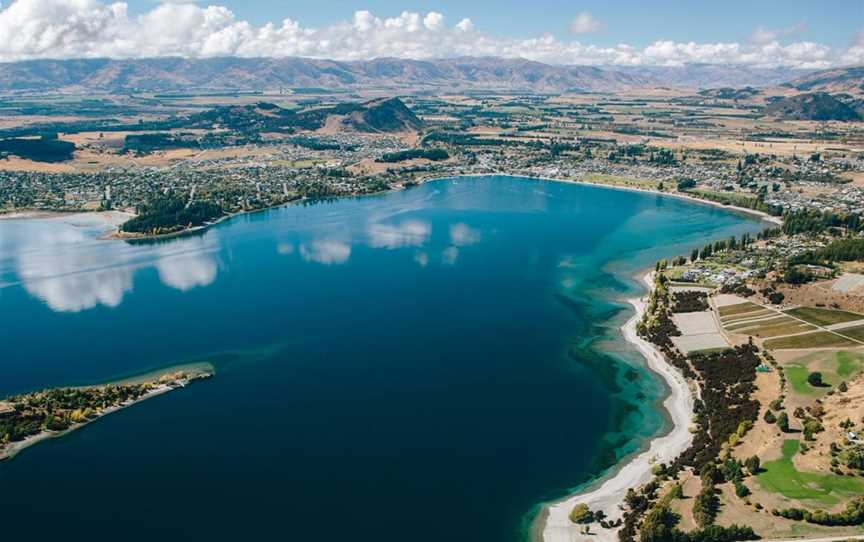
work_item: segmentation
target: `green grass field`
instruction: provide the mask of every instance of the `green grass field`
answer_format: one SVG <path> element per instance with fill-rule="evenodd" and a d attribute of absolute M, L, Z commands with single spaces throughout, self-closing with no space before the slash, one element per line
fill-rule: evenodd
<path fill-rule="evenodd" d="M 776 325 L 771 325 L 759 326 L 755 328 L 740 332 L 749 335 L 761 338 L 768 338 L 807 332 L 817 330 L 812 326 L 798 322 L 792 323 L 784 323 Z"/>
<path fill-rule="evenodd" d="M 836 354 L 837 366 L 837 375 L 841 378 L 846 379 L 860 372 L 864 366 L 864 353 L 854 352 L 847 352 L 843 351 Z"/>
<path fill-rule="evenodd" d="M 857 346 L 860 344 L 828 332 L 818 332 L 766 340 L 763 346 L 767 349 L 796 349 L 817 348 Z"/>
<path fill-rule="evenodd" d="M 858 374 L 864 367 L 864 353 L 858 352 L 841 351 L 839 352 L 822 352 L 810 354 L 795 360 L 784 367 L 785 373 L 792 387 L 792 392 L 810 397 L 821 397 L 840 382 Z M 817 371 L 823 374 L 823 381 L 829 386 L 821 387 L 813 387 L 807 381 L 807 377 L 812 371 Z"/>
<path fill-rule="evenodd" d="M 822 326 L 864 319 L 864 315 L 844 311 L 807 307 L 798 307 L 784 312 L 790 315 L 814 324 Z"/>
<path fill-rule="evenodd" d="M 854 327 L 837 330 L 837 332 L 843 335 L 860 341 L 864 341 L 864 326 L 857 326 Z"/>
<path fill-rule="evenodd" d="M 777 319 L 772 319 L 733 325 L 724 326 L 728 331 L 763 338 L 776 337 L 817 330 L 815 327 L 797 320 L 790 318 L 782 317 Z"/>
<path fill-rule="evenodd" d="M 807 382 L 807 378 L 810 372 L 807 367 L 797 366 L 789 366 L 785 368 L 785 373 L 794 391 L 795 392 L 802 395 L 815 396 L 824 394 L 824 390 L 831 389 L 827 387 L 816 388 L 812 386 Z"/>
<path fill-rule="evenodd" d="M 790 499 L 810 501 L 826 507 L 833 506 L 845 498 L 864 494 L 864 480 L 851 477 L 804 472 L 798 471 L 794 465 L 792 459 L 798 452 L 800 448 L 800 441 L 792 439 L 786 439 L 782 446 L 782 458 L 778 460 L 769 462 L 763 465 L 763 471 L 757 477 L 759 484 L 767 491 L 778 493 Z"/>
<path fill-rule="evenodd" d="M 719 314 L 723 317 L 739 314 L 750 312 L 754 312 L 758 310 L 762 310 L 762 307 L 756 304 L 749 302 L 736 304 L 719 307 Z"/>
<path fill-rule="evenodd" d="M 771 317 L 786 318 L 793 322 L 795 320 L 789 317 L 785 317 L 774 311 L 765 309 L 745 313 L 733 314 L 735 315 L 721 317 L 721 320 L 724 325 L 736 325 L 741 323 L 745 323 L 749 320 Z"/>
<path fill-rule="evenodd" d="M 749 321 L 733 320 L 729 322 L 723 322 L 726 329 L 732 331 L 751 327 L 762 326 L 770 326 L 788 323 L 801 323 L 794 319 L 781 315 L 777 315 L 754 321 Z"/>

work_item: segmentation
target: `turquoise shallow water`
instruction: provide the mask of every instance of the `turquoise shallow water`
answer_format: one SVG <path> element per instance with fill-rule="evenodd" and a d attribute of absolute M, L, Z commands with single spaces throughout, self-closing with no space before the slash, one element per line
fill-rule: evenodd
<path fill-rule="evenodd" d="M 411 540 L 518 540 L 537 505 L 588 481 L 665 427 L 658 403 L 664 387 L 616 332 L 629 312 L 620 300 L 639 290 L 630 277 L 658 258 L 683 253 L 708 240 L 760 229 L 757 221 L 718 209 L 660 196 L 536 180 L 495 177 L 438 181 L 397 193 L 282 208 L 232 219 L 197 236 L 156 243 L 98 241 L 104 227 L 88 218 L 0 222 L 0 395 L 50 386 L 98 382 L 178 363 L 206 360 L 217 366 L 217 378 L 116 413 L 71 435 L 33 447 L 0 467 L 0 504 L 9 537 L 33 533 L 79 539 L 91 533 L 124 533 L 124 538 L 342 540 L 403 541 L 408 528 Z M 59 514 L 48 514 L 45 497 L 58 504 Z"/>

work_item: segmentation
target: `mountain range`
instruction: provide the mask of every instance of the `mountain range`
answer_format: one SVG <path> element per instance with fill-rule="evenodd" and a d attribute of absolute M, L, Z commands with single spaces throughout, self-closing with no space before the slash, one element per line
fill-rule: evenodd
<path fill-rule="evenodd" d="M 676 67 L 608 67 L 551 65 L 529 60 L 486 57 L 471 57 L 431 60 L 412 60 L 388 58 L 348 62 L 301 58 L 243 58 L 235 57 L 192 59 L 164 58 L 117 60 L 107 59 L 57 60 L 37 60 L 0 64 L 0 91 L 112 92 L 170 92 L 194 90 L 227 91 L 251 91 L 308 88 L 339 90 L 376 89 L 445 92 L 480 90 L 551 93 L 574 92 L 610 92 L 659 87 L 671 87 L 696 89 L 746 86 L 767 87 L 815 76 L 812 72 L 778 68 L 765 69 L 737 66 L 698 64 Z"/>

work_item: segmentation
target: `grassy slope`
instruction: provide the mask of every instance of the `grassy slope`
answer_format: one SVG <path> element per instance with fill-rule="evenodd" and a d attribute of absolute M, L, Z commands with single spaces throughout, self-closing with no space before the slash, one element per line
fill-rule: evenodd
<path fill-rule="evenodd" d="M 842 381 L 854 376 L 864 368 L 864 353 L 856 352 L 841 351 L 839 352 L 827 352 L 811 354 L 797 360 L 792 364 L 785 366 L 785 373 L 795 393 L 811 397 L 820 397 L 824 395 L 831 389 Z M 824 382 L 829 386 L 819 387 L 813 387 L 807 381 L 807 376 L 814 371 L 822 372 Z"/>
<path fill-rule="evenodd" d="M 832 506 L 840 502 L 843 498 L 864 494 L 864 480 L 849 477 L 797 471 L 792 460 L 800 448 L 800 441 L 792 439 L 784 440 L 782 448 L 783 457 L 779 460 L 768 462 L 763 466 L 763 470 L 756 479 L 765 490 L 779 493 L 788 498 L 792 499 L 812 501 L 823 506 Z"/>
<path fill-rule="evenodd" d="M 847 352 L 838 352 L 836 356 L 837 364 L 837 375 L 842 378 L 846 379 L 861 371 L 864 366 L 864 354 L 853 352 Z"/>

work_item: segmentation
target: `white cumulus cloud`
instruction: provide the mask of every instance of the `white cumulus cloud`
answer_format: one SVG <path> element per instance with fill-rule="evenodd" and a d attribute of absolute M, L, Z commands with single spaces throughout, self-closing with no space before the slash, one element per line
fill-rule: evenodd
<path fill-rule="evenodd" d="M 434 11 L 423 13 L 405 11 L 394 17 L 381 17 L 364 10 L 357 11 L 351 19 L 320 27 L 306 26 L 290 18 L 257 25 L 241 19 L 225 6 L 172 1 L 158 4 L 140 15 L 130 15 L 126 3 L 95 0 L 17 0 L 0 6 L 0 62 L 42 58 L 133 58 L 175 56 L 196 58 L 222 56 L 259 57 L 281 57 L 294 56 L 343 60 L 361 60 L 384 57 L 423 59 L 465 56 L 495 56 L 523 58 L 557 64 L 674 66 L 690 63 L 723 63 L 804 68 L 820 68 L 861 62 L 861 41 L 845 49 L 835 49 L 822 44 L 804 41 L 784 43 L 802 31 L 802 25 L 779 29 L 759 28 L 746 43 L 726 42 L 709 43 L 679 42 L 660 39 L 644 47 L 623 43 L 605 48 L 575 40 L 562 40 L 548 34 L 522 39 L 497 36 L 477 28 L 469 18 L 449 25 L 444 14 Z M 582 12 L 572 22 L 570 31 L 582 36 L 603 26 L 589 12 Z"/>
<path fill-rule="evenodd" d="M 598 31 L 602 26 L 600 22 L 594 18 L 590 12 L 580 12 L 573 20 L 570 25 L 570 32 L 574 34 L 584 34 Z"/>
<path fill-rule="evenodd" d="M 800 34 L 806 31 L 807 27 L 805 23 L 801 22 L 791 26 L 778 28 L 774 28 L 758 27 L 749 37 L 750 42 L 758 44 L 766 44 L 777 41 L 781 38 L 787 37 Z"/>

